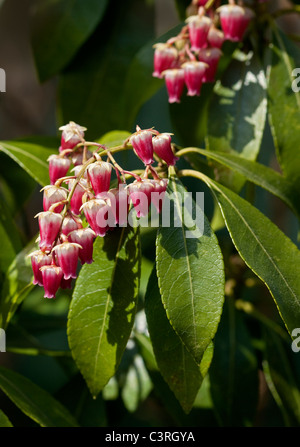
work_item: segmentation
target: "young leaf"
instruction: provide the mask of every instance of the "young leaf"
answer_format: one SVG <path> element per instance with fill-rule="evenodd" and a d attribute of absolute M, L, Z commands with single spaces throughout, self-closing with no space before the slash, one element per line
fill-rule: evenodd
<path fill-rule="evenodd" d="M 240 154 L 240 156 L 250 160 L 255 160 L 259 152 L 265 125 L 267 108 L 266 91 L 266 83 L 263 68 L 258 60 L 253 54 L 247 62 L 243 61 L 233 60 L 225 72 L 220 84 L 216 84 L 215 93 L 210 105 L 208 115 L 208 132 L 207 137 L 208 149 L 212 151 L 233 152 Z M 227 169 L 222 168 L 218 170 L 218 176 L 221 181 L 235 189 L 238 190 L 243 186 L 243 180 L 240 176 Z M 220 122 L 220 116 L 224 117 Z"/>
<path fill-rule="evenodd" d="M 117 228 L 103 238 L 98 237 L 94 245 L 94 262 L 90 265 L 84 265 L 76 282 L 68 318 L 68 336 L 70 348 L 73 356 L 93 396 L 97 396 L 102 389 L 117 370 L 133 326 L 136 309 L 139 285 L 140 267 L 140 258 L 139 235 L 137 229 L 128 228 Z"/>
<path fill-rule="evenodd" d="M 73 417 L 63 405 L 62 405 L 47 392 L 20 374 L 0 366 L 0 388 L 21 411 L 40 425 L 44 427 L 74 427 L 79 426 Z"/>
<path fill-rule="evenodd" d="M 288 237 L 282 231 L 257 209 L 247 201 L 225 187 L 207 178 L 207 183 L 212 189 L 220 205 L 225 222 L 234 244 L 245 262 L 262 281 L 266 284 L 276 303 L 280 314 L 289 332 L 299 325 L 300 317 L 300 252 Z"/>
<path fill-rule="evenodd" d="M 2 410 L 0 410 L 0 427 L 13 427 L 13 426 L 8 418 Z"/>
<path fill-rule="evenodd" d="M 43 82 L 55 75 L 67 65 L 82 45 L 93 31 L 104 14 L 108 1 L 88 0 L 83 1 L 79 0 L 47 0 L 42 2 L 38 2 L 33 11 L 31 24 L 32 44 L 35 60 L 40 80 Z"/>
<path fill-rule="evenodd" d="M 293 74 L 294 69 L 300 66 L 300 49 L 292 42 L 278 29 L 274 27 L 273 32 L 273 42 L 268 51 L 267 56 L 269 66 L 268 79 L 268 99 L 269 117 L 274 140 L 276 147 L 279 162 L 285 176 L 287 176 L 290 182 L 294 183 L 298 191 L 300 187 L 300 159 L 298 149 L 300 134 L 300 93 L 297 87 L 293 89 L 294 82 L 298 81 Z"/>
<path fill-rule="evenodd" d="M 216 332 L 222 310 L 224 295 L 224 279 L 223 260 L 216 236 L 211 229 L 201 207 L 191 200 L 191 208 L 186 202 L 182 208 L 185 189 L 179 180 L 175 176 L 170 176 L 166 199 L 169 199 L 171 214 L 171 225 L 162 225 L 158 232 L 156 247 L 156 261 L 158 281 L 163 303 L 170 323 L 190 353 L 199 365 L 205 352 Z M 192 216 L 196 216 L 196 227 L 193 234 L 189 234 L 188 230 L 195 224 Z M 176 217 L 172 223 L 172 216 Z"/>
<path fill-rule="evenodd" d="M 200 366 L 196 364 L 194 359 L 186 348 L 179 337 L 171 326 L 162 303 L 155 269 L 153 269 L 148 284 L 147 291 L 145 297 L 145 308 L 150 336 L 158 367 L 161 373 L 183 408 L 183 410 L 188 414 L 192 407 L 204 377 L 209 367 L 212 356 L 212 345 L 210 345 L 203 356 Z"/>
<path fill-rule="evenodd" d="M 251 343 L 251 339 L 243 319 L 242 314 L 235 309 L 233 301 L 229 302 L 225 302 L 224 309 L 219 327 L 214 342 L 214 355 L 209 373 L 211 388 L 211 393 L 214 404 L 214 408 L 221 425 L 224 426 L 248 426 L 253 424 L 258 398 L 258 367 L 254 348 Z"/>

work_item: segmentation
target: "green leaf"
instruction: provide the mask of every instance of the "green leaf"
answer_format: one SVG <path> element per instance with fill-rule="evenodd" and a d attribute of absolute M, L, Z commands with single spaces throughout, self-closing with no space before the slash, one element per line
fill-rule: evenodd
<path fill-rule="evenodd" d="M 49 169 L 47 161 L 48 157 L 54 153 L 58 153 L 58 146 L 55 146 L 57 139 L 28 139 L 23 141 L 19 140 L 9 141 L 10 142 L 4 141 L 0 142 L 0 152 L 2 151 L 10 157 L 17 163 L 35 180 L 42 186 L 49 184 Z"/>
<path fill-rule="evenodd" d="M 68 338 L 73 357 L 86 381 L 92 395 L 96 397 L 116 371 L 121 359 L 133 326 L 136 309 L 139 285 L 140 263 L 139 232 L 129 227 L 115 229 L 103 238 L 97 237 L 94 246 L 94 262 L 90 265 L 84 265 L 76 282 L 68 318 Z"/>
<path fill-rule="evenodd" d="M 208 115 L 208 130 L 207 139 L 208 149 L 212 151 L 227 152 L 234 152 L 247 159 L 251 160 L 255 160 L 259 152 L 265 125 L 267 108 L 266 91 L 266 82 L 263 68 L 257 58 L 252 53 L 247 61 L 233 59 L 223 76 L 221 82 L 216 85 L 215 93 L 210 105 Z M 218 171 L 218 180 L 234 189 L 239 190 L 243 184 L 243 180 L 234 172 L 228 170 L 221 167 Z"/>
<path fill-rule="evenodd" d="M 118 0 L 110 3 L 105 22 L 100 25 L 91 38 L 81 49 L 61 78 L 59 92 L 61 108 L 61 113 L 64 123 L 72 120 L 87 127 L 91 138 L 97 138 L 106 132 L 115 129 L 131 129 L 127 127 L 129 108 L 125 108 L 122 100 L 126 77 L 131 62 L 138 50 L 153 37 L 153 26 L 154 14 L 152 1 L 142 0 L 130 0 L 126 2 Z"/>
<path fill-rule="evenodd" d="M 293 70 L 300 66 L 300 49 L 292 42 L 278 29 L 273 27 L 273 42 L 268 51 L 267 56 L 269 68 L 268 79 L 268 101 L 269 117 L 274 140 L 277 152 L 278 160 L 283 171 L 284 175 L 288 177 L 289 181 L 293 182 L 299 191 L 300 185 L 300 161 L 298 149 L 300 134 L 300 93 L 298 88 L 293 91 L 293 83 L 298 80 L 293 75 Z"/>
<path fill-rule="evenodd" d="M 42 82 L 59 73 L 70 61 L 74 56 L 78 50 L 94 30 L 104 14 L 108 1 L 88 0 L 83 1 L 79 0 L 47 0 L 42 2 L 38 2 L 33 11 L 31 23 L 32 44 L 34 55 L 39 77 Z"/>
<path fill-rule="evenodd" d="M 221 426 L 249 426 L 253 425 L 258 399 L 258 367 L 254 349 L 251 343 L 251 339 L 241 313 L 235 310 L 233 299 L 229 297 L 230 302 L 225 301 L 224 309 L 219 327 L 214 342 L 214 355 L 209 373 L 211 388 L 211 394 L 214 404 L 214 408 Z"/>
<path fill-rule="evenodd" d="M 161 300 L 155 268 L 153 269 L 148 284 L 145 300 L 145 307 L 150 337 L 159 370 L 180 403 L 185 412 L 189 413 L 192 407 L 204 377 L 209 367 L 212 356 L 212 345 L 210 345 L 203 356 L 200 366 L 197 364 L 170 324 Z"/>
<path fill-rule="evenodd" d="M 184 203 L 184 214 L 182 206 L 185 190 L 180 181 L 176 177 L 170 176 L 166 198 L 170 200 L 171 219 L 170 226 L 162 225 L 158 232 L 156 254 L 156 261 L 158 281 L 163 303 L 170 323 L 190 353 L 199 365 L 205 352 L 216 332 L 222 310 L 224 295 L 224 275 L 222 255 L 216 237 L 210 227 L 208 221 L 199 205 L 192 201 L 192 209 L 188 209 L 188 203 Z M 196 216 L 196 226 L 193 233 L 189 234 L 190 229 L 195 225 L 192 216 Z M 203 221 L 203 228 L 198 223 Z"/>
<path fill-rule="evenodd" d="M 73 417 L 64 406 L 63 406 L 47 392 L 20 374 L 0 366 L 0 388 L 19 409 L 41 426 L 46 427 L 76 427 L 77 424 Z"/>
<path fill-rule="evenodd" d="M 248 180 L 265 189 L 279 198 L 290 207 L 291 210 L 300 218 L 300 208 L 298 196 L 292 184 L 287 179 L 277 172 L 270 168 L 260 163 L 242 158 L 238 155 L 231 153 L 225 153 L 194 148 L 186 148 L 182 150 L 182 155 L 186 152 L 188 157 L 193 154 L 205 155 L 207 157 L 217 161 L 219 163 L 237 172 L 243 176 Z"/>
<path fill-rule="evenodd" d="M 127 140 L 131 135 L 131 133 L 127 131 L 123 131 L 115 130 L 106 133 L 100 137 L 97 141 L 101 144 L 105 145 L 109 148 L 122 145 L 126 139 Z"/>
<path fill-rule="evenodd" d="M 0 410 L 0 427 L 13 427 L 13 426 L 8 418 L 2 410 Z"/>
<path fill-rule="evenodd" d="M 282 231 L 257 209 L 248 202 L 227 188 L 207 178 L 206 182 L 212 189 L 221 208 L 224 219 L 233 241 L 240 255 L 249 267 L 267 286 L 275 301 L 279 312 L 290 334 L 294 328 L 299 326 L 300 316 L 300 251 Z"/>
<path fill-rule="evenodd" d="M 13 220 L 5 204 L 0 199 L 0 239 L 2 244 L 1 248 L 0 257 L 0 271 L 5 274 L 9 266 L 14 259 L 16 255 L 16 253 L 20 250 L 22 246 L 19 233 Z"/>

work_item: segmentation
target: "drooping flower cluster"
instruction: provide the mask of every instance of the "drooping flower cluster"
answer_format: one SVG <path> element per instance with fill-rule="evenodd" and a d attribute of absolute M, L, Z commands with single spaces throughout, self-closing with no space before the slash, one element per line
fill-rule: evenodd
<path fill-rule="evenodd" d="M 126 226 L 128 222 L 128 215 L 131 204 L 138 218 L 148 214 L 152 202 L 159 213 L 167 185 L 167 179 L 159 176 L 157 168 L 153 168 L 154 158 L 158 157 L 161 166 L 175 165 L 177 158 L 173 152 L 170 133 L 160 133 L 153 129 L 142 130 L 137 126 L 136 131 L 119 147 L 114 150 L 132 149 L 145 165 L 145 170 L 141 176 L 121 168 L 116 162 L 112 154 L 113 148 L 109 150 L 101 144 L 86 141 L 84 137 L 86 129 L 72 122 L 62 128 L 61 143 L 58 153 L 48 157 L 50 185 L 43 187 L 43 211 L 37 214 L 39 226 L 38 249 L 30 254 L 34 277 L 33 283 L 43 287 L 45 291 L 44 298 L 54 298 L 59 288 L 71 288 L 72 279 L 77 277 L 78 264 L 93 263 L 93 243 L 97 236 L 103 237 L 117 226 Z M 111 173 L 115 170 L 117 187 L 112 187 Z M 126 178 L 134 178 L 133 182 L 126 184 Z"/>
<path fill-rule="evenodd" d="M 229 4 L 205 9 L 211 2 L 207 0 L 193 0 L 190 8 L 191 14 L 186 20 L 186 24 L 177 36 L 170 38 L 167 42 L 154 44 L 154 66 L 153 77 L 164 78 L 168 94 L 169 103 L 179 103 L 186 87 L 188 96 L 199 96 L 203 83 L 214 82 L 222 52 L 222 47 L 225 40 L 237 42 L 242 40 L 249 24 L 254 15 L 253 11 L 249 8 L 238 5 L 230 0 Z"/>

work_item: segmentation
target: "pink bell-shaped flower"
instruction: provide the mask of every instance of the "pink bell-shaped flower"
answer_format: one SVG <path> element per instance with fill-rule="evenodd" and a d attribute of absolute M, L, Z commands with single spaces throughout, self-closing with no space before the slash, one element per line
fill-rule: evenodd
<path fill-rule="evenodd" d="M 189 35 L 191 46 L 191 50 L 196 52 L 201 49 L 207 47 L 207 38 L 210 27 L 212 23 L 211 19 L 204 15 L 199 14 L 197 15 L 193 15 L 187 18 L 186 21 L 188 25 Z"/>
<path fill-rule="evenodd" d="M 50 210 L 59 213 L 63 210 L 64 206 L 64 203 L 60 203 L 60 202 L 64 202 L 67 198 L 68 193 L 66 189 L 62 187 L 58 187 L 54 185 L 47 185 L 42 189 L 43 193 L 43 209 L 44 211 L 48 211 L 52 205 L 58 204 Z"/>
<path fill-rule="evenodd" d="M 111 178 L 112 164 L 104 161 L 98 160 L 90 165 L 88 168 L 88 174 L 90 178 L 91 184 L 96 196 L 101 193 L 109 190 Z"/>
<path fill-rule="evenodd" d="M 210 47 L 217 48 L 221 49 L 225 39 L 224 34 L 222 30 L 220 30 L 213 25 L 212 25 L 209 30 L 207 38 L 208 43 Z"/>
<path fill-rule="evenodd" d="M 204 62 L 196 61 L 189 61 L 183 64 L 185 82 L 188 89 L 187 96 L 199 96 L 200 94 L 204 76 L 207 66 Z"/>
<path fill-rule="evenodd" d="M 169 103 L 180 103 L 180 101 L 184 88 L 185 84 L 184 75 L 184 70 L 181 68 L 177 69 L 169 69 L 164 71 L 163 74 L 165 81 L 168 94 L 168 99 Z"/>
<path fill-rule="evenodd" d="M 39 246 L 42 251 L 50 251 L 52 248 L 52 246 L 56 239 L 59 233 L 61 227 L 62 221 L 62 215 L 51 211 L 39 212 L 35 217 L 38 217 L 39 221 L 40 237 Z"/>
<path fill-rule="evenodd" d="M 61 268 L 63 272 L 64 279 L 68 280 L 68 279 L 77 277 L 77 269 L 79 254 L 80 245 L 76 243 L 66 242 L 61 243 L 63 244 L 56 245 L 53 249 L 55 252 L 58 264 Z"/>
<path fill-rule="evenodd" d="M 96 236 L 94 231 L 89 228 L 84 228 L 72 231 L 68 236 L 69 241 L 73 243 L 79 244 L 80 247 L 79 252 L 79 257 L 81 264 L 86 264 L 84 263 L 91 264 L 93 261 L 93 243 Z"/>
<path fill-rule="evenodd" d="M 82 222 L 80 218 L 74 216 L 74 217 L 70 215 L 67 215 L 64 219 L 62 223 L 61 229 L 61 233 L 65 235 L 67 235 L 71 232 L 78 229 L 82 228 Z"/>
<path fill-rule="evenodd" d="M 61 284 L 61 281 L 63 277 L 63 272 L 61 268 L 57 266 L 52 264 L 53 265 L 49 265 L 41 267 L 42 277 L 43 281 L 43 285 L 45 292 L 44 297 L 49 299 L 54 298 Z"/>
<path fill-rule="evenodd" d="M 228 5 L 223 5 L 216 10 L 220 15 L 220 20 L 225 39 L 236 42 L 240 42 L 243 38 L 247 28 L 254 15 L 253 11 L 251 9 L 237 5 L 230 4 Z"/>
<path fill-rule="evenodd" d="M 97 199 L 92 199 L 84 203 L 81 208 L 85 216 L 88 223 L 97 236 L 104 237 L 108 229 L 108 217 L 107 215 L 110 211 L 109 206 L 105 200 L 96 198 Z"/>
<path fill-rule="evenodd" d="M 134 151 L 138 157 L 142 160 L 145 165 L 149 165 L 154 162 L 153 157 L 153 148 L 152 141 L 153 133 L 149 130 L 141 130 L 137 125 L 136 131 L 130 138 L 130 143 L 132 144 Z"/>
<path fill-rule="evenodd" d="M 70 167 L 71 163 L 71 161 L 67 158 L 63 158 L 58 155 L 53 154 L 49 157 L 47 161 L 49 162 L 49 175 L 50 181 L 52 185 L 59 179 L 65 177 Z"/>
<path fill-rule="evenodd" d="M 78 215 L 80 215 L 80 209 L 82 205 L 83 196 L 86 192 L 84 188 L 85 182 L 84 178 L 80 180 L 80 181 L 75 187 L 70 203 L 70 208 L 73 214 Z M 68 187 L 69 191 L 71 191 L 74 185 L 75 179 L 72 179 L 68 181 Z"/>
<path fill-rule="evenodd" d="M 154 187 L 154 191 L 152 191 L 151 196 L 151 202 L 156 209 L 159 214 L 162 210 L 162 206 L 164 198 L 168 183 L 168 179 L 163 178 L 165 179 L 155 179 L 151 180 L 151 182 Z"/>
<path fill-rule="evenodd" d="M 220 58 L 222 54 L 222 51 L 218 48 L 207 48 L 199 51 L 198 55 L 199 61 L 201 61 L 207 64 L 203 78 L 203 82 L 214 82 Z"/>
<path fill-rule="evenodd" d="M 87 129 L 71 121 L 69 124 L 62 126 L 58 129 L 62 131 L 61 142 L 61 146 L 62 150 L 67 149 L 71 149 L 73 148 L 83 140 L 84 134 L 84 133 Z"/>
<path fill-rule="evenodd" d="M 111 199 L 112 205 L 113 203 L 113 208 L 115 211 L 115 221 L 119 226 L 123 226 L 125 225 L 127 221 L 129 208 L 128 191 L 121 183 L 118 188 L 113 188 L 109 190 L 109 194 L 112 195 Z"/>
<path fill-rule="evenodd" d="M 151 181 L 152 180 L 147 179 L 143 179 L 141 182 L 137 180 L 127 186 L 129 195 L 129 198 L 133 205 L 136 211 L 136 214 L 138 218 L 148 215 L 150 205 L 151 201 L 151 194 L 154 190 L 154 186 Z"/>
<path fill-rule="evenodd" d="M 172 150 L 171 143 L 171 138 L 170 134 L 166 133 L 161 133 L 153 138 L 153 147 L 154 151 L 158 156 L 159 157 L 166 162 L 168 166 L 174 166 L 176 162 L 177 160 L 178 162 L 178 157 L 175 156 Z"/>
<path fill-rule="evenodd" d="M 31 263 L 34 277 L 33 280 L 33 284 L 36 285 L 43 286 L 42 272 L 41 272 L 40 268 L 46 265 L 50 265 L 52 262 L 52 256 L 46 254 L 40 250 L 35 251 L 29 255 L 31 259 Z"/>
<path fill-rule="evenodd" d="M 162 78 L 162 72 L 168 69 L 175 67 L 177 61 L 178 55 L 176 48 L 172 46 L 165 43 L 159 43 L 153 46 L 155 47 L 154 55 L 154 69 L 153 76 L 158 78 Z"/>

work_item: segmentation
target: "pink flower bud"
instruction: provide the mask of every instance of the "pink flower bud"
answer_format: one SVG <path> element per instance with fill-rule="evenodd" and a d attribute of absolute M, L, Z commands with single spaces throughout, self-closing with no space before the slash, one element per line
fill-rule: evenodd
<path fill-rule="evenodd" d="M 130 142 L 132 145 L 137 156 L 143 161 L 145 165 L 149 165 L 154 162 L 153 157 L 153 150 L 152 139 L 153 135 L 151 131 L 147 130 L 141 130 L 137 125 L 137 130 L 130 138 Z"/>
<path fill-rule="evenodd" d="M 189 35 L 190 40 L 191 44 L 191 51 L 197 51 L 207 46 L 207 38 L 210 27 L 212 23 L 211 19 L 209 17 L 202 15 L 191 15 L 186 21 L 188 25 Z"/>
<path fill-rule="evenodd" d="M 108 225 L 105 221 L 106 215 L 108 211 L 109 206 L 104 199 L 91 199 L 82 205 L 81 209 L 82 209 L 88 223 L 97 236 L 104 237 L 108 229 Z"/>
<path fill-rule="evenodd" d="M 180 99 L 182 95 L 184 88 L 185 84 L 184 75 L 184 71 L 181 67 L 180 69 L 169 69 L 164 71 L 163 74 L 165 81 L 169 99 L 168 98 L 169 103 L 180 103 Z"/>
<path fill-rule="evenodd" d="M 66 242 L 61 243 L 63 244 L 56 245 L 53 249 L 56 254 L 57 261 L 62 270 L 65 279 L 67 280 L 71 278 L 77 278 L 77 269 L 79 253 L 80 245 L 76 243 Z"/>
<path fill-rule="evenodd" d="M 45 292 L 44 297 L 47 298 L 55 298 L 56 293 L 60 286 L 62 278 L 63 278 L 63 273 L 61 268 L 55 265 L 48 265 L 50 266 L 45 266 L 41 267 L 42 276 L 43 280 L 43 285 Z"/>
<path fill-rule="evenodd" d="M 236 42 L 241 41 L 243 38 L 246 30 L 251 20 L 255 16 L 252 10 L 248 8 L 242 7 L 238 5 L 224 5 L 217 9 L 218 13 L 219 11 L 221 25 L 223 30 L 225 39 Z"/>
<path fill-rule="evenodd" d="M 83 228 L 78 230 L 72 231 L 68 236 L 69 241 L 80 245 L 81 247 L 79 250 L 79 257 L 81 264 L 86 264 L 84 263 L 91 264 L 93 261 L 93 243 L 96 236 L 93 230 L 89 228 Z"/>
<path fill-rule="evenodd" d="M 185 82 L 188 89 L 187 96 L 199 96 L 200 94 L 204 76 L 207 66 L 204 62 L 196 61 L 189 61 L 183 64 Z"/>
<path fill-rule="evenodd" d="M 40 250 L 38 250 L 28 255 L 31 257 L 31 261 L 34 278 L 33 280 L 33 284 L 36 285 L 43 286 L 42 272 L 41 272 L 40 268 L 46 265 L 50 265 L 52 262 L 52 256 L 46 254 Z"/>
<path fill-rule="evenodd" d="M 83 161 L 83 151 L 80 147 L 80 149 L 77 149 L 76 152 L 73 153 L 71 157 L 73 165 L 76 167 L 82 165 Z M 86 160 L 90 159 L 93 155 L 90 151 L 87 151 L 86 154 Z"/>
<path fill-rule="evenodd" d="M 82 200 L 85 193 L 84 184 L 84 179 L 81 179 L 80 183 L 78 183 L 75 187 L 72 197 L 71 196 L 70 206 L 72 213 L 76 215 L 80 215 L 80 209 L 82 205 Z M 68 181 L 68 187 L 69 191 L 71 191 L 74 185 L 75 179 L 72 179 Z M 82 182 L 83 186 L 80 186 Z"/>
<path fill-rule="evenodd" d="M 84 133 L 87 129 L 71 121 L 69 124 L 62 126 L 58 129 L 62 131 L 61 142 L 61 146 L 62 150 L 71 148 L 70 149 L 74 148 L 77 144 L 81 142 L 84 136 Z"/>
<path fill-rule="evenodd" d="M 153 204 L 159 214 L 161 212 L 162 208 L 163 201 L 167 187 L 168 181 L 168 179 L 154 179 L 150 181 L 154 187 L 154 191 L 152 191 L 151 196 L 151 203 Z"/>
<path fill-rule="evenodd" d="M 225 39 L 223 31 L 222 31 L 218 29 L 213 25 L 212 25 L 209 30 L 207 40 L 210 47 L 217 48 L 221 49 Z"/>
<path fill-rule="evenodd" d="M 71 232 L 78 229 L 82 228 L 82 224 L 81 219 L 72 217 L 73 216 L 66 216 L 63 221 L 61 228 L 61 230 L 62 234 L 67 235 Z"/>
<path fill-rule="evenodd" d="M 125 225 L 127 221 L 129 208 L 128 191 L 124 186 L 120 185 L 119 184 L 119 188 L 114 188 L 109 190 L 109 193 L 113 195 L 115 203 L 115 214 L 116 222 L 119 226 L 123 226 Z"/>
<path fill-rule="evenodd" d="M 172 165 L 173 167 L 175 164 L 177 160 L 178 162 L 178 157 L 175 156 L 172 150 L 171 143 L 171 138 L 170 134 L 164 133 L 158 135 L 153 138 L 153 147 L 154 151 L 158 156 L 159 157 L 166 162 L 168 166 Z"/>
<path fill-rule="evenodd" d="M 141 180 L 143 181 L 135 181 L 127 186 L 130 201 L 131 201 L 136 211 L 136 214 L 138 218 L 146 216 L 148 214 L 151 201 L 151 194 L 154 190 L 154 186 L 151 181 L 152 180 L 146 179 Z"/>
<path fill-rule="evenodd" d="M 39 217 L 39 221 L 40 237 L 39 246 L 42 251 L 50 251 L 54 242 L 58 235 L 61 227 L 62 221 L 62 217 L 60 214 L 48 211 L 38 213 L 35 217 Z"/>
<path fill-rule="evenodd" d="M 60 157 L 59 155 L 52 155 L 48 158 L 49 166 L 49 173 L 50 181 L 52 185 L 59 179 L 66 176 L 71 164 L 71 162 L 69 159 Z"/>
<path fill-rule="evenodd" d="M 109 190 L 111 175 L 112 166 L 111 163 L 99 160 L 91 164 L 88 168 L 88 173 L 90 178 L 91 184 L 96 196 L 101 193 Z"/>
<path fill-rule="evenodd" d="M 214 82 L 218 66 L 219 61 L 222 54 L 221 50 L 218 48 L 206 48 L 208 49 L 203 49 L 199 51 L 198 55 L 199 61 L 201 61 L 207 64 L 203 78 L 203 82 Z"/>
<path fill-rule="evenodd" d="M 167 69 L 175 67 L 177 61 L 178 55 L 176 48 L 164 43 L 159 43 L 154 46 L 155 50 L 154 55 L 154 69 L 153 76 L 158 78 L 162 78 L 162 72 Z"/>
<path fill-rule="evenodd" d="M 66 189 L 62 187 L 58 187 L 54 185 L 48 185 L 42 189 L 43 191 L 43 209 L 44 211 L 48 211 L 52 205 L 56 204 L 58 205 L 54 207 L 50 210 L 59 213 L 62 211 L 64 207 L 64 203 L 58 204 L 61 202 L 65 201 L 67 198 L 67 191 Z"/>

